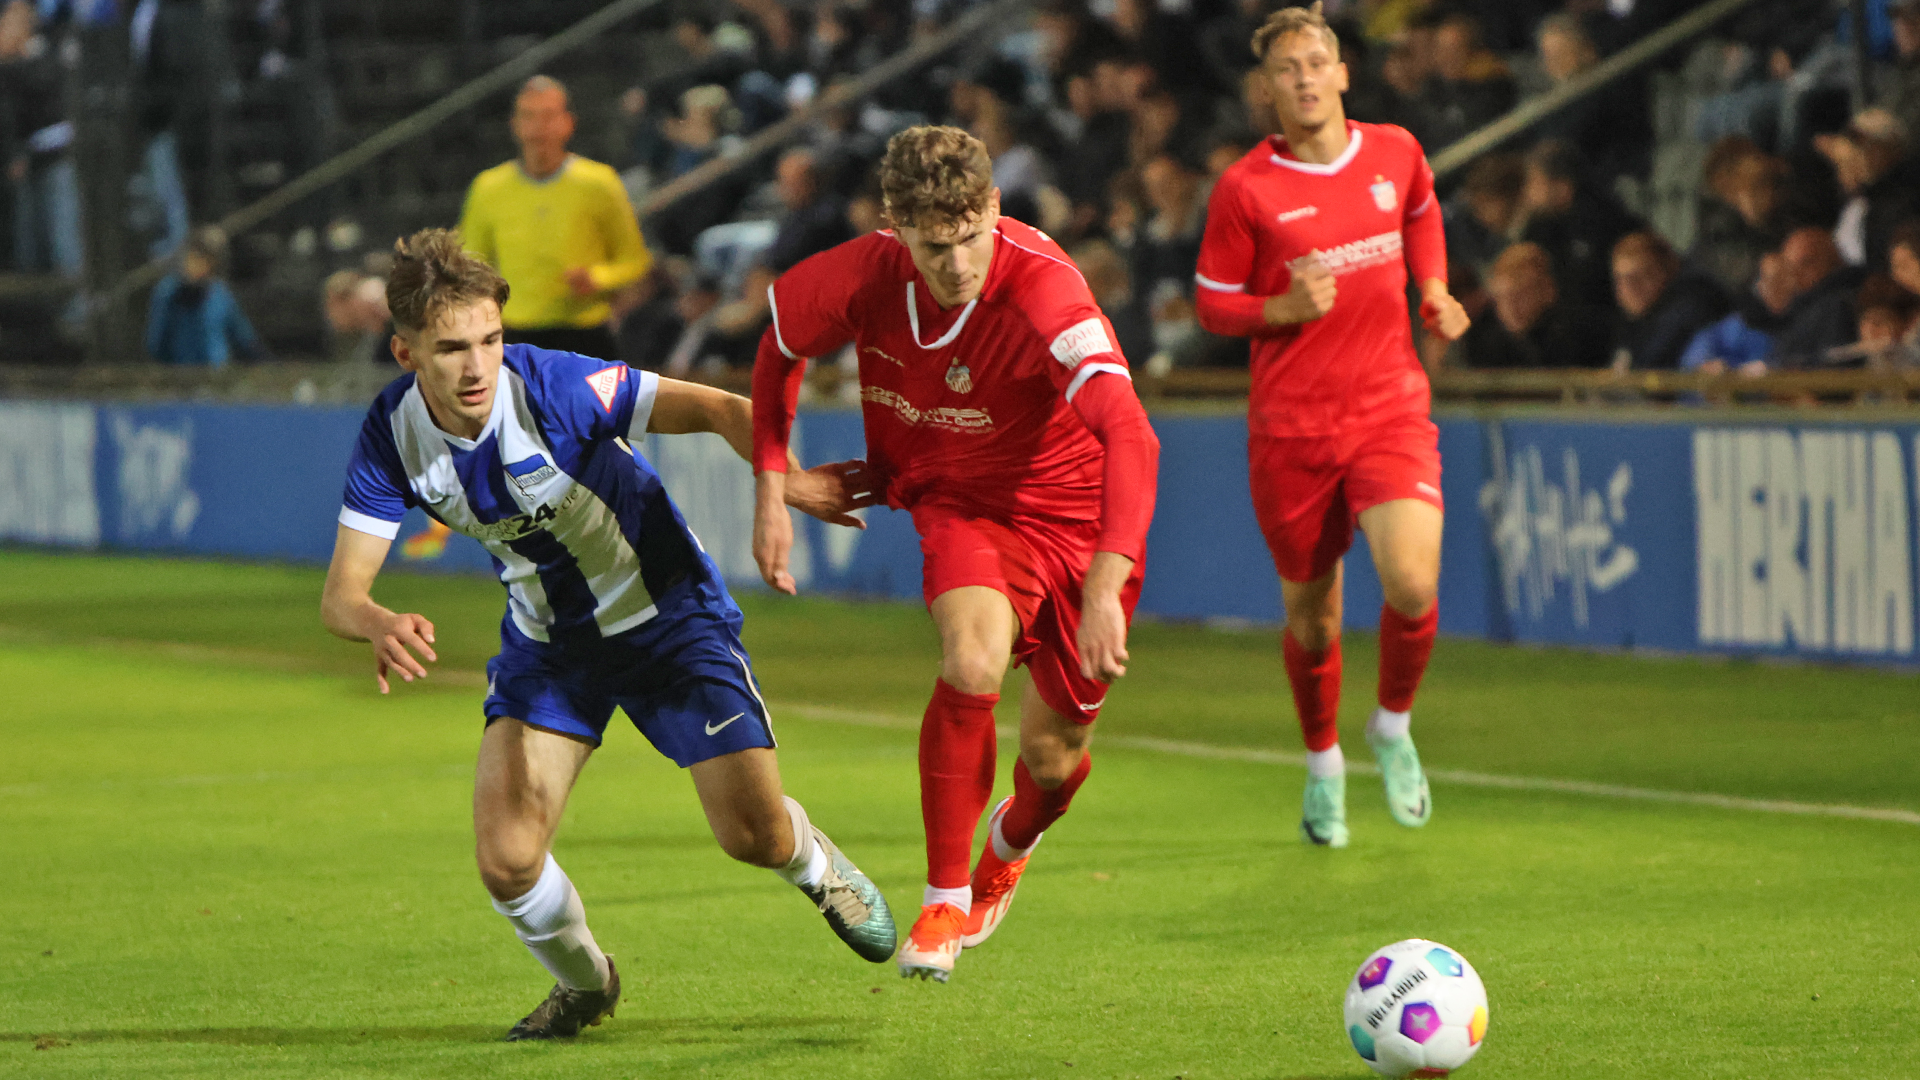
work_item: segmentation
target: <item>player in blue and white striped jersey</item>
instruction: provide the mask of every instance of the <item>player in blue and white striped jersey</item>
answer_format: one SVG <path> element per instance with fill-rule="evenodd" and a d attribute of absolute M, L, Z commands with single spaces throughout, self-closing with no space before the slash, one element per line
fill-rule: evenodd
<path fill-rule="evenodd" d="M 572 785 L 618 705 L 660 751 L 688 769 L 719 844 L 735 859 L 771 869 L 809 895 L 838 935 L 870 962 L 888 960 L 896 942 L 891 914 L 879 892 L 782 791 L 769 718 L 738 635 L 742 614 L 636 444 L 648 433 L 719 432 L 745 460 L 751 451 L 751 405 L 734 395 L 574 354 L 500 344 L 507 283 L 447 230 L 425 230 L 399 243 L 387 294 L 396 326 L 394 356 L 408 372 L 375 399 L 353 455 L 322 607 L 324 623 L 336 636 L 373 643 L 378 684 L 387 693 L 389 671 L 411 682 L 434 660 L 432 623 L 420 614 L 390 612 L 370 592 L 406 511 L 414 506 L 487 547 L 509 594 L 500 654 L 491 661 L 474 805 L 478 864 L 495 906 L 558 982 L 547 999 L 509 1032 L 508 1039 L 568 1037 L 612 1014 L 619 997 L 619 974 L 588 931 L 580 897 L 549 851 Z M 834 468 L 796 470 L 789 487 L 791 505 L 837 524 L 860 524 L 842 512 L 849 478 Z"/>

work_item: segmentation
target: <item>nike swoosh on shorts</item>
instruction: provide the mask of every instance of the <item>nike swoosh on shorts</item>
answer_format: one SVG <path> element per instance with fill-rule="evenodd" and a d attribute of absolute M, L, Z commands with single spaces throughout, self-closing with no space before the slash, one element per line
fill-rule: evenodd
<path fill-rule="evenodd" d="M 716 724 L 709 722 L 704 728 L 706 734 L 710 736 L 715 735 L 732 723 L 745 715 L 744 711 Z"/>

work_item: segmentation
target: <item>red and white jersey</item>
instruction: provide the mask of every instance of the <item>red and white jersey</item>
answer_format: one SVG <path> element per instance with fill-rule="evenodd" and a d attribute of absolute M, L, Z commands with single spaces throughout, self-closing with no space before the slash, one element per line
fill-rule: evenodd
<path fill-rule="evenodd" d="M 1446 277 L 1444 247 L 1432 176 L 1419 143 L 1401 127 L 1348 122 L 1349 144 L 1337 160 L 1321 165 L 1298 160 L 1278 135 L 1259 145 L 1228 169 L 1212 192 L 1196 276 L 1203 306 L 1211 293 L 1266 297 L 1286 292 L 1291 282 L 1290 262 L 1316 252 L 1336 278 L 1337 296 L 1329 313 L 1296 326 L 1269 329 L 1252 314 L 1252 373 L 1249 420 L 1252 433 L 1270 436 L 1319 436 L 1337 433 L 1357 421 L 1369 422 L 1409 412 L 1425 415 L 1430 403 L 1429 383 L 1414 351 L 1406 295 L 1409 258 L 1418 279 Z"/>
<path fill-rule="evenodd" d="M 781 276 L 770 289 L 775 340 L 787 361 L 832 355 L 850 341 L 856 346 L 868 459 L 891 507 L 909 508 L 929 498 L 993 516 L 1033 515 L 1069 521 L 1100 521 L 1105 450 L 1071 403 L 1089 379 L 1103 372 L 1131 379 L 1114 332 L 1075 266 L 1051 238 L 1024 223 L 1002 217 L 984 289 L 973 302 L 945 311 L 931 298 L 904 245 L 890 231 L 869 234 L 815 255 Z M 757 422 L 756 469 L 785 469 L 786 433 Z"/>

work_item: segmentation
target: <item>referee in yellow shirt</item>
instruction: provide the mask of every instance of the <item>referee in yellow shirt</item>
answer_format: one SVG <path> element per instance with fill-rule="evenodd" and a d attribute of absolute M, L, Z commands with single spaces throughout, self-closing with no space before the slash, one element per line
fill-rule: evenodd
<path fill-rule="evenodd" d="M 505 341 L 611 360 L 618 359 L 616 339 L 607 324 L 612 315 L 608 295 L 645 277 L 652 262 L 624 187 L 611 167 L 566 152 L 575 127 L 564 85 L 548 76 L 536 76 L 525 83 L 517 96 L 510 126 L 522 156 L 478 174 L 470 187 L 459 225 L 466 247 L 492 264 L 507 281 L 511 292 L 502 314 Z M 438 520 L 429 520 L 427 529 L 403 541 L 403 559 L 435 560 L 444 553 L 451 531 Z"/>
<path fill-rule="evenodd" d="M 502 314 L 506 340 L 612 360 L 617 359 L 616 340 L 607 325 L 611 315 L 610 294 L 643 278 L 653 263 L 621 180 L 611 167 L 567 152 L 566 146 L 576 127 L 564 86 L 550 77 L 536 76 L 523 85 L 515 101 L 510 128 L 521 150 L 519 158 L 479 173 L 469 189 L 460 225 L 466 247 L 496 266 L 512 290 Z"/>

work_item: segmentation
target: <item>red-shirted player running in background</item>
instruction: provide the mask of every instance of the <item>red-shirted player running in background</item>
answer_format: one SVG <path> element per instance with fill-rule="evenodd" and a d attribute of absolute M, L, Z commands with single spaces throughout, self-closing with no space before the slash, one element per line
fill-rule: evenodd
<path fill-rule="evenodd" d="M 1254 338 L 1249 451 L 1253 507 L 1283 583 L 1285 664 L 1310 755 L 1301 832 L 1313 844 L 1346 846 L 1345 769 L 1336 731 L 1340 683 L 1341 563 L 1356 524 L 1366 534 L 1387 600 L 1381 612 L 1379 704 L 1366 731 L 1384 775 L 1390 812 L 1402 825 L 1418 827 L 1431 815 L 1427 784 L 1409 733 L 1411 705 L 1433 643 L 1443 514 L 1436 426 L 1429 420 L 1430 386 L 1414 351 L 1405 297 L 1409 264 L 1422 296 L 1421 314 L 1428 330 L 1451 341 L 1466 330 L 1469 318 L 1448 292 L 1441 216 L 1422 149 L 1405 129 L 1346 121 L 1340 95 L 1349 85 L 1337 42 L 1315 6 L 1277 11 L 1255 34 L 1252 44 L 1284 134 L 1259 145 L 1225 173 L 1212 193 L 1198 268 L 1198 316 L 1209 331 Z"/>
<path fill-rule="evenodd" d="M 983 942 L 1001 920 L 1040 833 L 1061 816 L 1090 769 L 1088 738 L 1111 681 L 1125 673 L 1127 628 L 1138 592 L 1155 491 L 1158 447 L 1108 323 L 1076 269 L 1047 235 L 1001 215 L 985 146 L 956 127 L 916 127 L 893 137 L 882 165 L 882 191 L 893 230 L 863 236 L 802 262 L 770 288 L 774 321 L 759 347 L 753 394 L 758 492 L 753 549 L 763 575 L 776 589 L 795 591 L 786 564 L 793 534 L 783 501 L 789 435 L 806 357 L 829 355 L 851 340 L 857 348 L 868 458 L 813 469 L 840 478 L 843 511 L 880 502 L 911 511 L 924 556 L 923 592 L 943 642 L 941 670 L 922 724 L 919 761 L 929 868 L 924 907 L 897 957 L 902 973 L 946 981 L 961 948 Z M 1009 661 L 1027 666 L 1013 796 L 994 809 L 987 846 L 969 875 L 973 833 L 990 796 L 995 768 L 994 708 Z"/>

